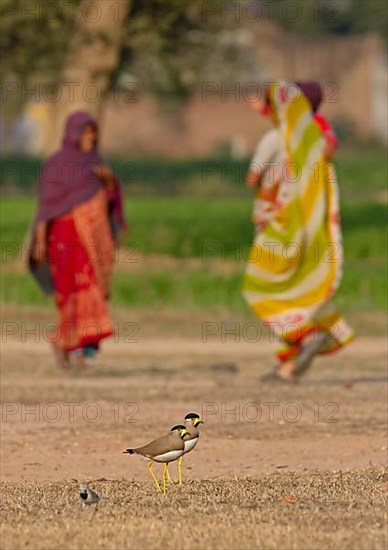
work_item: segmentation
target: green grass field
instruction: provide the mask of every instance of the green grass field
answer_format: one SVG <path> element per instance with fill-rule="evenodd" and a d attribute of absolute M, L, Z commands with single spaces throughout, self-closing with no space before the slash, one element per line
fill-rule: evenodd
<path fill-rule="evenodd" d="M 126 211 L 131 230 L 122 240 L 124 262 L 116 266 L 113 289 L 113 304 L 137 307 L 201 308 L 208 307 L 228 309 L 232 312 L 243 312 L 247 309 L 240 296 L 241 278 L 253 232 L 250 220 L 251 200 L 244 188 L 229 181 L 224 184 L 224 198 L 219 190 L 219 197 L 204 197 L 200 189 L 206 184 L 200 180 L 199 167 L 191 162 L 187 167 L 191 183 L 197 190 L 193 197 L 185 196 L 185 175 L 181 160 L 175 168 L 174 177 L 180 176 L 182 193 L 172 197 L 160 196 L 150 169 L 145 184 L 154 185 L 154 195 L 143 198 L 131 194 L 131 185 L 127 185 Z M 343 230 L 346 265 L 342 284 L 336 298 L 338 304 L 349 311 L 384 311 L 386 304 L 386 204 L 384 195 L 386 166 L 384 153 L 368 151 L 365 155 L 344 153 L 337 164 L 341 187 Z M 21 247 L 34 211 L 34 198 L 26 196 L 3 197 L 1 209 L 2 259 L 2 301 L 7 303 L 49 305 L 51 300 L 43 297 L 20 263 L 24 258 Z M 151 255 L 174 258 L 167 267 L 163 261 L 154 261 L 151 268 L 146 259 Z M 163 175 L 169 173 L 165 165 Z"/>
<path fill-rule="evenodd" d="M 214 156 L 215 157 L 186 159 L 146 158 L 110 159 L 110 165 L 125 185 L 127 195 L 142 197 L 146 196 L 227 197 L 250 196 L 241 184 L 247 169 L 249 160 L 236 161 L 228 157 Z M 369 146 L 365 148 L 341 150 L 335 163 L 341 186 L 341 192 L 344 198 L 358 201 L 369 200 L 384 191 L 387 172 L 387 162 L 383 148 Z M 2 158 L 1 185 L 8 192 L 33 194 L 42 163 L 40 159 L 12 156 Z"/>

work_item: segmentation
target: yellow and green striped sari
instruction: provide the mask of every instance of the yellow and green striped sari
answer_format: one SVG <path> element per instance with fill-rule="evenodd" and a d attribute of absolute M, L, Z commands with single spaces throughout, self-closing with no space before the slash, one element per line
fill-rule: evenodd
<path fill-rule="evenodd" d="M 256 234 L 251 250 L 244 280 L 244 296 L 251 307 L 287 346 L 278 353 L 282 360 L 298 352 L 297 348 L 304 336 L 315 330 L 323 330 L 331 334 L 330 342 L 323 351 L 332 351 L 352 339 L 352 331 L 329 300 L 337 288 L 341 279 L 343 259 L 339 214 L 337 182 L 333 166 L 324 159 L 325 140 L 320 129 L 313 118 L 309 102 L 295 85 L 284 83 L 273 83 L 269 91 L 270 105 L 280 129 L 282 150 L 285 164 L 276 202 L 274 214 L 267 226 Z"/>

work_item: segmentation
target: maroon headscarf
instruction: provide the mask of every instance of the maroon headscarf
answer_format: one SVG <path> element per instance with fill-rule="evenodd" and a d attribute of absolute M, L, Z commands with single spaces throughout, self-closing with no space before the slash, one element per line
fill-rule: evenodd
<path fill-rule="evenodd" d="M 48 159 L 41 170 L 40 179 L 40 194 L 36 222 L 49 221 L 71 210 L 77 205 L 90 199 L 101 187 L 102 183 L 95 173 L 97 166 L 101 164 L 102 160 L 96 148 L 87 154 L 79 150 L 79 140 L 86 125 L 91 123 L 97 130 L 98 124 L 89 114 L 82 112 L 76 112 L 68 117 L 62 148 Z"/>
<path fill-rule="evenodd" d="M 93 151 L 86 153 L 82 152 L 79 147 L 79 141 L 86 125 L 91 124 L 98 130 L 97 121 L 86 112 L 74 112 L 67 120 L 62 147 L 45 162 L 40 175 L 40 188 L 38 208 L 32 231 L 32 240 L 31 247 L 33 247 L 36 224 L 40 222 L 48 222 L 70 211 L 75 207 L 93 197 L 102 188 L 103 183 L 97 174 L 97 167 L 103 163 L 96 146 Z M 125 229 L 126 225 L 123 212 L 123 205 L 121 187 L 119 181 L 116 177 L 114 189 L 108 192 L 109 211 L 108 211 L 113 237 L 117 235 L 120 229 Z M 52 291 L 52 284 L 47 262 L 37 264 L 30 255 L 29 261 L 30 269 L 46 293 Z"/>
<path fill-rule="evenodd" d="M 323 94 L 321 85 L 315 81 L 296 81 L 295 84 L 299 87 L 302 92 L 308 99 L 312 107 L 313 112 L 317 111 L 323 99 Z"/>
<path fill-rule="evenodd" d="M 309 101 L 311 105 L 314 114 L 318 109 L 323 99 L 323 93 L 321 85 L 316 81 L 295 81 L 294 84 L 296 84 L 303 94 Z M 264 89 L 264 104 L 261 114 L 266 115 L 270 114 L 269 104 L 270 106 L 270 87 L 268 84 Z"/>
<path fill-rule="evenodd" d="M 67 120 L 62 148 L 48 159 L 43 166 L 40 176 L 40 190 L 38 210 L 35 222 L 49 221 L 70 211 L 76 206 L 90 199 L 104 185 L 98 176 L 95 169 L 104 162 L 96 149 L 86 154 L 79 149 L 79 141 L 86 125 L 93 125 L 98 131 L 98 122 L 86 112 L 74 112 Z M 125 224 L 122 203 L 122 196 L 119 182 L 116 178 L 115 189 L 109 193 L 110 211 L 115 220 L 116 228 L 125 228 Z"/>

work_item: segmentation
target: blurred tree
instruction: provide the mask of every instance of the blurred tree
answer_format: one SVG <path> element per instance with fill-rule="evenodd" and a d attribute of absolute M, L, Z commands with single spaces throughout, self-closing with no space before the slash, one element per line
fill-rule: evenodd
<path fill-rule="evenodd" d="M 68 48 L 63 63 L 63 67 L 59 81 L 66 93 L 62 93 L 62 97 L 56 103 L 56 119 L 57 129 L 53 128 L 55 135 L 62 127 L 63 123 L 69 112 L 80 109 L 85 109 L 99 118 L 102 101 L 109 91 L 113 74 L 119 64 L 124 35 L 122 31 L 123 23 L 127 20 L 130 0 L 117 0 L 113 2 L 105 0 L 95 0 L 92 4 L 87 0 L 82 0 L 75 9 L 74 31 L 70 35 Z"/>
<path fill-rule="evenodd" d="M 46 0 L 40 0 L 36 2 L 29 2 L 25 0 L 5 0 L 0 5 L 0 32 L 1 74 L 2 80 L 12 75 L 24 81 L 32 74 L 46 74 L 51 78 L 57 75 L 64 62 L 71 33 L 71 23 L 74 19 L 74 11 L 79 5 L 81 0 L 58 0 L 54 3 Z"/>
<path fill-rule="evenodd" d="M 109 91 L 113 75 L 119 63 L 124 40 L 123 25 L 127 18 L 130 4 L 130 0 L 95 0 L 92 4 L 87 0 L 81 0 L 74 12 L 75 16 L 74 27 L 69 38 L 69 43 L 63 66 L 61 76 L 59 81 L 63 89 L 67 88 L 71 96 L 69 101 L 67 90 L 56 104 L 56 120 L 59 130 L 68 114 L 77 109 L 86 109 L 98 118 L 102 107 L 102 101 Z"/>
<path fill-rule="evenodd" d="M 171 107 L 175 109 L 186 101 L 194 89 L 198 87 L 199 80 L 204 59 L 208 54 L 214 39 L 211 31 L 215 28 L 204 22 L 202 14 L 203 0 L 153 0 L 146 2 L 142 0 L 133 0 L 131 14 L 131 23 L 126 28 L 126 44 L 121 68 L 135 74 L 142 87 L 154 93 L 162 103 L 164 107 Z"/>
<path fill-rule="evenodd" d="M 262 8 L 263 15 L 271 13 L 271 18 L 288 31 L 308 36 L 333 33 L 342 34 L 378 31 L 384 34 L 387 30 L 387 2 L 379 0 L 283 0 L 228 0 L 209 2 L 202 0 L 41 0 L 2 0 L 0 4 L 1 25 L 0 32 L 1 78 L 5 82 L 30 85 L 50 83 L 59 84 L 62 91 L 61 97 L 52 102 L 51 133 L 48 140 L 54 143 L 67 113 L 77 108 L 86 108 L 98 117 L 105 96 L 113 89 L 124 88 L 130 83 L 136 82 L 142 90 L 153 92 L 168 109 L 181 106 L 204 79 L 243 81 L 246 74 L 255 74 L 251 32 L 246 25 L 238 25 L 231 16 L 225 20 L 222 14 L 230 7 L 255 3 Z M 204 6 L 210 6 L 215 17 L 204 17 Z M 295 6 L 300 9 L 295 20 Z M 11 100 L 18 100 L 15 93 Z M 19 104 L 23 108 L 23 97 Z"/>
<path fill-rule="evenodd" d="M 12 0 L 1 5 L 2 27 L 2 79 L 16 80 L 21 88 L 25 87 L 35 91 L 34 101 L 38 102 L 48 100 L 49 88 L 54 97 L 49 103 L 52 114 L 46 140 L 54 147 L 58 144 L 64 121 L 69 112 L 80 109 L 86 110 L 98 117 L 103 99 L 110 89 L 112 76 L 119 63 L 123 40 L 122 25 L 126 21 L 131 0 L 80 0 L 62 1 L 55 3 L 44 0 L 37 2 L 28 2 L 21 0 Z M 22 106 L 31 96 L 31 91 L 28 95 L 23 92 L 20 96 Z M 45 89 L 43 85 L 51 81 L 55 85 Z"/>
<path fill-rule="evenodd" d="M 70 110 L 86 108 L 97 116 L 100 112 L 102 101 L 113 85 L 125 87 L 128 81 L 135 78 L 141 86 L 155 93 L 163 104 L 169 107 L 181 104 L 186 100 L 197 83 L 198 72 L 205 52 L 211 41 L 211 35 L 205 32 L 205 25 L 202 20 L 202 0 L 64 0 L 54 3 L 49 0 L 7 0 L 1 4 L 1 27 L 0 52 L 3 60 L 2 69 L 2 80 L 13 80 L 28 84 L 53 82 L 61 85 L 62 97 L 55 101 L 55 114 L 50 142 Z"/>

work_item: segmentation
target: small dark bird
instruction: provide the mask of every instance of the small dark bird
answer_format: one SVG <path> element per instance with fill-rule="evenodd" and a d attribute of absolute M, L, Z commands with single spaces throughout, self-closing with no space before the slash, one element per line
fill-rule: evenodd
<path fill-rule="evenodd" d="M 95 504 L 97 508 L 98 501 L 99 502 L 101 497 L 94 491 L 88 487 L 88 485 L 84 483 L 80 483 L 80 496 L 82 500 L 85 505 L 90 505 Z"/>

